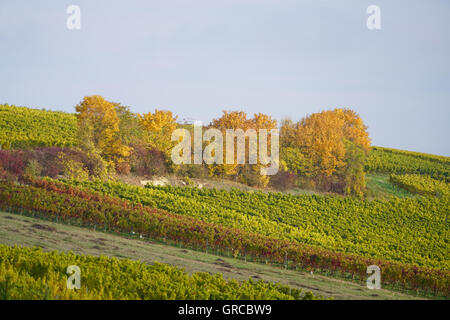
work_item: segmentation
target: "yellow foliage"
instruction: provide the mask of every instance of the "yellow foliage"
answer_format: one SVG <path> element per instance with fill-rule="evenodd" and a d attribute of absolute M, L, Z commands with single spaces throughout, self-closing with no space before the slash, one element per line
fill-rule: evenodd
<path fill-rule="evenodd" d="M 141 123 L 147 130 L 149 134 L 148 142 L 150 146 L 160 150 L 166 153 L 170 151 L 175 144 L 171 140 L 172 132 L 176 129 L 177 125 L 176 120 L 177 120 L 177 116 L 174 117 L 171 111 L 158 110 L 156 108 L 154 113 L 150 112 L 142 115 L 138 115 L 139 119 Z"/>
<path fill-rule="evenodd" d="M 215 128 L 221 131 L 224 137 L 226 137 L 226 130 L 231 129 L 236 130 L 241 128 L 244 132 L 251 127 L 251 121 L 247 117 L 247 113 L 240 111 L 223 111 L 223 115 L 219 118 L 212 121 L 209 127 L 211 128 Z M 235 146 L 234 157 L 235 160 L 233 164 L 226 164 L 226 148 L 224 148 L 223 153 L 224 158 L 222 165 L 209 165 L 209 169 L 211 174 L 231 175 L 235 174 L 238 166 L 236 162 L 237 156 L 237 149 Z"/>
<path fill-rule="evenodd" d="M 58 158 L 63 168 L 63 172 L 64 178 L 71 180 L 85 181 L 89 179 L 89 174 L 88 170 L 84 167 L 82 163 L 74 160 L 67 156 L 63 153 L 59 153 Z"/>
<path fill-rule="evenodd" d="M 209 127 L 219 129 L 225 138 L 226 136 L 226 130 L 231 129 L 236 130 L 240 129 L 245 132 L 249 129 L 254 129 L 258 136 L 259 130 L 263 129 L 267 130 L 267 135 L 268 139 L 267 144 L 268 149 L 270 150 L 270 130 L 277 128 L 277 121 L 273 119 L 269 116 L 261 113 L 255 114 L 253 118 L 248 119 L 246 113 L 241 111 L 223 111 L 222 117 L 213 120 Z M 235 143 L 234 154 L 234 158 L 235 160 L 233 164 L 226 164 L 226 148 L 224 148 L 223 156 L 224 156 L 223 164 L 219 165 L 210 165 L 209 168 L 210 174 L 233 175 L 237 173 L 242 165 L 237 164 L 237 148 Z M 258 162 L 252 170 L 259 176 L 260 186 L 267 186 L 270 177 L 263 176 L 258 173 L 262 165 Z M 245 139 L 245 148 L 246 150 L 245 159 L 246 166 L 249 162 L 249 148 L 250 140 L 247 136 Z"/>
<path fill-rule="evenodd" d="M 259 114 L 254 114 L 254 118 L 251 120 L 252 124 L 252 127 L 257 130 L 261 129 L 265 129 L 268 131 L 272 130 L 277 128 L 277 121 L 271 118 L 272 117 L 261 113 L 257 113 Z"/>
<path fill-rule="evenodd" d="M 106 101 L 102 96 L 95 95 L 93 96 L 86 96 L 80 104 L 76 106 L 79 129 L 81 135 L 80 140 L 80 145 L 88 146 L 87 149 L 95 148 L 99 150 L 102 156 L 109 160 L 129 156 L 130 152 L 130 148 L 122 144 L 119 137 L 119 119 L 116 113 L 114 105 L 110 102 Z"/>
<path fill-rule="evenodd" d="M 301 120 L 299 124 L 290 128 L 283 129 L 296 140 L 292 142 L 303 151 L 313 162 L 316 168 L 317 172 L 326 176 L 331 176 L 336 170 L 345 166 L 346 147 L 345 142 L 346 139 L 360 146 L 367 152 L 370 150 L 370 140 L 368 136 L 367 129 L 362 120 L 354 111 L 347 109 L 336 109 L 313 114 Z"/>

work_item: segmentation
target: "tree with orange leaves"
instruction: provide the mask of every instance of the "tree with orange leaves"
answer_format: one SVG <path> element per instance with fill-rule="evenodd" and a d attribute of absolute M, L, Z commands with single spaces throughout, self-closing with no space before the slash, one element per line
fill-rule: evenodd
<path fill-rule="evenodd" d="M 257 184 L 263 186 L 267 186 L 270 177 L 259 174 L 262 166 L 258 159 L 250 161 L 250 148 L 258 148 L 259 130 L 264 129 L 268 131 L 268 141 L 267 146 L 270 150 L 270 129 L 277 129 L 277 121 L 273 119 L 269 116 L 261 113 L 255 114 L 253 118 L 247 118 L 247 113 L 240 111 L 223 111 L 222 117 L 213 120 L 208 127 L 219 129 L 226 138 L 227 144 L 233 141 L 233 154 L 229 154 L 230 150 L 225 151 L 223 164 L 217 165 L 209 165 L 210 174 L 219 174 L 227 176 L 233 175 L 242 182 L 249 184 L 249 180 L 252 180 L 252 184 Z M 238 136 L 231 136 L 228 130 L 234 130 L 234 134 L 241 129 L 245 140 L 245 150 L 240 152 L 236 146 L 238 140 Z M 227 163 L 226 157 L 234 159 L 233 163 Z M 244 151 L 244 155 L 239 153 Z"/>
<path fill-rule="evenodd" d="M 363 188 L 361 183 L 361 178 L 348 178 L 349 174 L 356 175 L 363 178 L 364 174 L 361 174 L 365 155 L 370 151 L 370 140 L 367 132 L 367 128 L 358 114 L 349 109 L 335 109 L 313 114 L 304 118 L 299 122 L 295 124 L 291 121 L 284 121 L 281 128 L 282 144 L 283 148 L 298 148 L 313 164 L 313 175 L 319 187 L 327 191 L 346 190 L 351 190 L 360 193 Z M 348 184 L 356 184 L 358 179 L 359 184 L 356 189 Z"/>

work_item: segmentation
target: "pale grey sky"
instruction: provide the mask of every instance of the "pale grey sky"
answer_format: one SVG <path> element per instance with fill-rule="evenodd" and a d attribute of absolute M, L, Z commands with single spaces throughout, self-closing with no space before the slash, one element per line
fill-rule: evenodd
<path fill-rule="evenodd" d="M 0 103 L 5 103 L 73 112 L 75 106 L 85 95 L 100 94 L 109 100 L 128 105 L 136 112 L 152 111 L 156 108 L 170 109 L 183 118 L 197 119 L 206 122 L 220 115 L 222 109 L 239 109 L 249 113 L 264 112 L 278 119 L 287 117 L 297 120 L 309 113 L 337 107 L 349 107 L 360 113 L 367 125 L 374 145 L 426 152 L 450 156 L 449 132 L 450 100 L 450 1 L 446 0 L 327 0 L 292 1 L 288 0 L 206 0 L 172 1 L 42 0 L 38 1 L 0 0 Z M 381 30 L 371 31 L 366 28 L 366 8 L 373 3 L 381 8 Z M 67 7 L 73 4 L 81 7 L 81 30 L 66 29 Z"/>

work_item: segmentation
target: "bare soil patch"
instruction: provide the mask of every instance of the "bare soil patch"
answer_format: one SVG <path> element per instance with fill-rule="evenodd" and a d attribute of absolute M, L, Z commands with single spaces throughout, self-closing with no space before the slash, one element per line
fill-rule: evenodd
<path fill-rule="evenodd" d="M 55 232 L 56 230 L 57 229 L 53 227 L 48 225 L 44 225 L 36 223 L 31 226 L 31 227 L 41 230 L 49 231 L 51 232 Z"/>

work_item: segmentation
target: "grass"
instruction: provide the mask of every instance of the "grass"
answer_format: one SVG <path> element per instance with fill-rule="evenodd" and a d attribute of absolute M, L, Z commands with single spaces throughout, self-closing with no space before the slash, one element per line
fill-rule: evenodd
<path fill-rule="evenodd" d="M 166 263 L 184 268 L 188 273 L 199 272 L 222 273 L 226 279 L 245 280 L 249 278 L 273 282 L 277 282 L 306 290 L 325 297 L 332 297 L 337 300 L 342 299 L 355 299 L 359 300 L 378 299 L 419 299 L 414 296 L 383 289 L 377 290 L 369 290 L 362 284 L 305 272 L 283 269 L 278 267 L 245 261 L 177 247 L 154 242 L 132 239 L 79 227 L 66 225 L 14 214 L 0 212 L 0 243 L 8 245 L 33 246 L 42 247 L 44 251 L 72 251 L 76 253 L 98 256 L 102 255 L 137 260 L 147 263 L 159 262 Z"/>
<path fill-rule="evenodd" d="M 398 187 L 392 184 L 389 180 L 389 175 L 383 174 L 366 174 L 366 184 L 369 198 L 376 199 L 388 199 L 393 196 L 402 198 L 407 197 L 413 197 L 414 195 L 406 190 Z"/>

